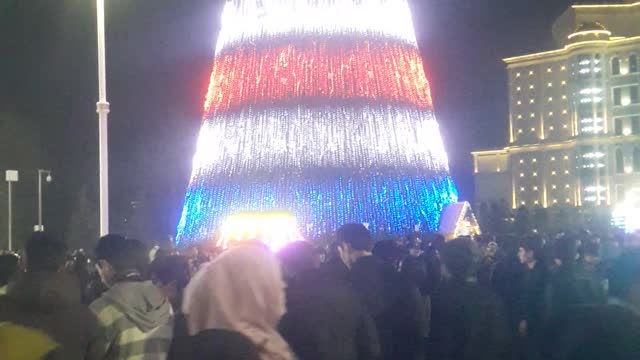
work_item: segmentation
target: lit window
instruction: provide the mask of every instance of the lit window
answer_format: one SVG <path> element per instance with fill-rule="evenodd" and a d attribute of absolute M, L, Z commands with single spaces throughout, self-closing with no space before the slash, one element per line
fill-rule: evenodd
<path fill-rule="evenodd" d="M 567 183 L 565 186 L 566 189 L 569 189 L 570 187 L 569 183 L 568 185 Z"/>
<path fill-rule="evenodd" d="M 556 171 L 552 171 L 551 174 L 552 175 L 556 175 Z"/>
<path fill-rule="evenodd" d="M 565 108 L 562 112 L 562 114 L 567 114 L 568 112 Z"/>
<path fill-rule="evenodd" d="M 532 160 L 533 163 L 536 163 L 537 161 L 536 157 L 535 159 L 534 157 Z"/>
<path fill-rule="evenodd" d="M 566 81 L 563 80 L 561 83 L 562 85 L 566 85 Z"/>
<path fill-rule="evenodd" d="M 520 173 L 520 177 L 524 177 L 524 173 Z"/>
<path fill-rule="evenodd" d="M 521 87 L 519 85 L 516 89 L 517 91 L 521 91 Z"/>
<path fill-rule="evenodd" d="M 553 199 L 553 203 L 557 203 L 558 202 L 557 199 Z"/>
<path fill-rule="evenodd" d="M 516 74 L 516 77 L 520 77 L 521 75 L 520 71 L 519 73 L 518 71 Z"/>
<path fill-rule="evenodd" d="M 520 189 L 521 192 L 524 192 L 525 190 L 524 186 L 523 188 L 522 186 Z"/>
<path fill-rule="evenodd" d="M 552 82 L 548 82 L 547 85 L 548 87 L 552 87 L 553 86 Z"/>
<path fill-rule="evenodd" d="M 538 199 L 537 201 L 536 199 L 534 202 L 535 205 L 538 205 L 539 203 Z"/>
<path fill-rule="evenodd" d="M 549 130 L 552 131 L 554 130 L 554 126 L 549 126 Z"/>
<path fill-rule="evenodd" d="M 532 131 L 530 132 L 535 132 L 535 128 L 532 127 L 530 130 Z"/>
<path fill-rule="evenodd" d="M 526 205 L 526 202 L 525 201 L 521 201 L 521 205 L 524 206 Z"/>
<path fill-rule="evenodd" d="M 520 164 L 523 164 L 525 162 L 523 161 L 525 160 L 521 159 L 519 160 Z"/>
<path fill-rule="evenodd" d="M 538 187 L 537 186 L 533 186 L 533 190 L 536 191 L 538 191 Z"/>
<path fill-rule="evenodd" d="M 518 133 L 522 133 L 524 131 L 522 129 L 518 129 Z"/>
<path fill-rule="evenodd" d="M 522 103 L 519 99 L 517 102 L 517 105 L 521 105 Z"/>
<path fill-rule="evenodd" d="M 518 114 L 517 118 L 520 119 L 522 119 L 522 115 L 520 114 Z"/>
<path fill-rule="evenodd" d="M 556 158 L 552 156 L 550 160 L 553 161 L 557 160 L 556 159 Z"/>
<path fill-rule="evenodd" d="M 553 116 L 553 112 L 549 112 L 548 114 L 549 116 Z"/>
<path fill-rule="evenodd" d="M 535 99 L 530 99 L 529 103 L 531 104 L 535 103 Z"/>
<path fill-rule="evenodd" d="M 535 113 L 530 113 L 530 117 L 533 118 L 535 117 Z"/>
<path fill-rule="evenodd" d="M 571 202 L 570 198 L 566 198 L 565 202 L 568 203 L 570 203 Z"/>
<path fill-rule="evenodd" d="M 566 66 L 562 65 L 564 66 L 560 66 L 562 67 L 560 68 L 562 71 L 566 70 Z"/>
<path fill-rule="evenodd" d="M 532 70 L 529 71 L 529 76 L 532 76 L 534 73 L 534 71 Z"/>
<path fill-rule="evenodd" d="M 562 99 L 565 100 L 567 99 L 567 96 L 566 95 L 562 95 Z"/>
<path fill-rule="evenodd" d="M 552 72 L 552 68 L 550 67 L 548 68 L 547 69 L 547 73 L 551 73 Z"/>
<path fill-rule="evenodd" d="M 569 159 L 568 155 L 565 155 L 564 158 L 566 160 L 568 160 Z"/>
<path fill-rule="evenodd" d="M 549 97 L 548 100 L 548 102 L 552 102 L 553 101 L 553 97 Z"/>
<path fill-rule="evenodd" d="M 568 128 L 567 124 L 564 124 L 563 127 L 565 129 L 567 129 Z"/>
<path fill-rule="evenodd" d="M 537 176 L 537 172 L 533 172 L 532 175 L 532 176 L 536 177 Z"/>
<path fill-rule="evenodd" d="M 569 170 L 565 170 L 564 172 L 565 174 L 569 174 Z"/>
<path fill-rule="evenodd" d="M 552 189 L 556 189 L 557 188 L 556 185 L 552 185 Z"/>
<path fill-rule="evenodd" d="M 501 170 L 500 166 L 499 168 L 498 166 L 496 169 L 497 172 L 500 172 Z"/>
<path fill-rule="evenodd" d="M 529 89 L 534 89 L 534 85 L 532 83 L 530 86 L 529 84 Z"/>

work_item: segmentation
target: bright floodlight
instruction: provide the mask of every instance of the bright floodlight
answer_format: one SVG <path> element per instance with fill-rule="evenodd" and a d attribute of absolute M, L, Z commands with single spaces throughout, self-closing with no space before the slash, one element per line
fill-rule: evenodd
<path fill-rule="evenodd" d="M 640 230 L 640 189 L 634 189 L 625 193 L 625 200 L 617 205 L 612 213 L 612 217 L 615 225 L 623 228 L 628 233 L 632 233 Z"/>
<path fill-rule="evenodd" d="M 299 231 L 295 217 L 289 213 L 277 212 L 270 212 L 268 213 L 242 213 L 230 216 L 225 219 L 220 229 L 220 236 L 217 242 L 218 247 L 226 248 L 235 243 L 243 241 L 259 241 L 265 243 L 272 251 L 277 251 L 286 245 L 292 242 L 303 240 L 303 238 Z"/>

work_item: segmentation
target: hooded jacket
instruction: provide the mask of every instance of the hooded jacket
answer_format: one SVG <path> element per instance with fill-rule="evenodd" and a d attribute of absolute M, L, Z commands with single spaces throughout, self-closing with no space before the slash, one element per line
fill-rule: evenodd
<path fill-rule="evenodd" d="M 22 273 L 8 286 L 7 295 L 0 297 L 0 322 L 8 322 L 41 331 L 60 345 L 52 354 L 50 359 L 73 360 L 91 359 L 87 351 L 95 340 L 97 335 L 97 325 L 95 316 L 81 302 L 80 288 L 74 278 L 67 274 L 43 272 L 39 273 Z"/>
<path fill-rule="evenodd" d="M 130 281 L 117 283 L 113 286 L 98 299 L 91 304 L 90 308 L 98 318 L 99 332 L 98 343 L 96 347 L 98 357 L 102 359 L 135 359 L 139 360 L 154 359 L 166 360 L 173 333 L 173 318 L 170 304 L 155 285 L 148 281 Z"/>

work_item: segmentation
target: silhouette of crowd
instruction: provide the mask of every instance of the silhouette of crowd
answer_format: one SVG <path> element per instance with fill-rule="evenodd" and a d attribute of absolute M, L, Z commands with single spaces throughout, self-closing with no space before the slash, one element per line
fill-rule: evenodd
<path fill-rule="evenodd" d="M 9 360 L 36 359 L 133 359 L 388 360 L 442 360 L 539 359 L 568 360 L 603 359 L 640 359 L 640 251 L 633 240 L 603 239 L 587 232 L 563 233 L 552 237 L 533 235 L 496 239 L 492 237 L 449 239 L 433 234 L 412 234 L 391 239 L 378 239 L 362 224 L 346 224 L 333 233 L 330 245 L 320 246 L 318 242 L 295 242 L 274 253 L 258 241 L 243 241 L 223 250 L 202 245 L 176 250 L 167 242 L 149 249 L 141 242 L 118 235 L 102 236 L 90 255 L 81 250 L 70 252 L 64 243 L 41 233 L 32 234 L 20 256 L 11 252 L 0 255 L 0 358 Z"/>

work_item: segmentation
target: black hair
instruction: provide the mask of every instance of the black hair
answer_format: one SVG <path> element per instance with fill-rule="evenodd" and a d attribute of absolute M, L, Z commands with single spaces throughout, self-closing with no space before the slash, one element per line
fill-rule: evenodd
<path fill-rule="evenodd" d="M 8 283 L 15 273 L 17 273 L 19 266 L 19 258 L 17 255 L 8 253 L 9 254 L 4 254 L 0 255 L 0 286 L 4 286 L 8 284 Z"/>
<path fill-rule="evenodd" d="M 57 272 L 65 265 L 67 258 L 67 248 L 66 244 L 50 237 L 44 233 L 39 232 L 33 234 L 28 240 L 25 248 L 26 260 L 26 268 L 27 272 Z"/>
<path fill-rule="evenodd" d="M 289 244 L 279 251 L 278 255 L 285 273 L 289 277 L 295 277 L 302 273 L 312 270 L 314 267 L 314 256 L 316 255 L 316 251 L 312 245 L 304 241 L 298 241 Z"/>
<path fill-rule="evenodd" d="M 354 250 L 363 251 L 372 251 L 373 245 L 373 239 L 370 232 L 363 224 L 352 223 L 350 224 L 346 224 L 340 227 L 336 232 L 337 243 L 348 243 Z"/>
<path fill-rule="evenodd" d="M 122 275 L 126 272 L 135 270 L 143 273 L 148 263 L 144 245 L 140 241 L 126 238 L 121 235 L 114 234 L 110 234 L 100 238 L 95 249 L 95 256 L 97 261 L 104 260 L 110 264 L 118 275 Z"/>
<path fill-rule="evenodd" d="M 177 255 L 168 255 L 154 260 L 150 267 L 150 272 L 154 280 L 156 280 L 163 285 L 167 285 L 173 281 L 176 281 L 178 289 L 184 289 L 190 280 L 190 269 L 188 260 L 185 256 Z"/>
<path fill-rule="evenodd" d="M 445 243 L 442 249 L 442 260 L 454 280 L 465 280 L 468 276 L 473 274 L 474 266 L 477 262 L 479 256 L 475 242 L 468 238 L 459 238 Z"/>
<path fill-rule="evenodd" d="M 525 237 L 521 243 L 521 247 L 526 251 L 533 251 L 535 260 L 541 260 L 543 256 L 543 252 L 544 242 L 541 236 L 535 235 L 531 235 L 526 237 Z"/>

